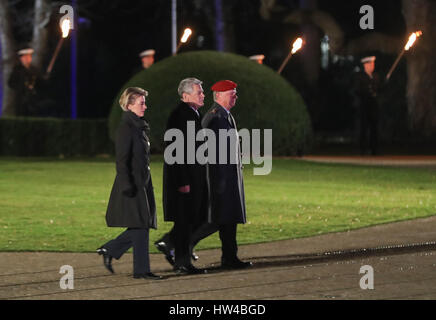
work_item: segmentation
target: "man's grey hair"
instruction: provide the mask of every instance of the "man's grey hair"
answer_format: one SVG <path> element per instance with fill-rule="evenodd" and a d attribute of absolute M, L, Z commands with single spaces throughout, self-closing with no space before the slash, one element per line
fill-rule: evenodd
<path fill-rule="evenodd" d="M 181 98 L 183 98 L 183 93 L 191 94 L 193 91 L 193 86 L 196 85 L 202 85 L 203 82 L 201 80 L 194 78 L 186 78 L 180 82 L 178 89 L 178 93 Z"/>

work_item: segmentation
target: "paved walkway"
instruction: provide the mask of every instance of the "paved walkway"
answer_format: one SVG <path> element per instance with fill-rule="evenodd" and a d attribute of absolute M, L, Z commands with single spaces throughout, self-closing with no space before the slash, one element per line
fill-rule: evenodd
<path fill-rule="evenodd" d="M 239 300 L 351 299 L 436 299 L 436 212 L 434 217 L 388 224 L 342 233 L 335 233 L 306 238 L 243 246 L 239 248 L 240 258 L 254 262 L 254 267 L 248 270 L 226 271 L 219 269 L 220 250 L 205 250 L 198 252 L 200 259 L 195 265 L 209 269 L 209 274 L 192 276 L 176 276 L 162 255 L 151 254 L 152 271 L 167 278 L 158 281 L 132 279 L 132 254 L 127 254 L 120 260 L 113 263 L 116 274 L 111 276 L 103 267 L 101 257 L 93 253 L 28 253 L 0 252 L 0 299 L 35 299 L 74 300 L 93 299 L 206 300 Z M 60 280 L 62 276 L 59 272 L 62 265 L 71 265 L 74 270 L 74 289 L 60 289 Z M 371 266 L 373 271 L 374 289 L 361 289 L 361 277 L 370 277 L 370 271 L 360 270 L 364 266 Z M 422 157 L 414 165 L 436 167 L 436 157 Z M 342 157 L 343 162 L 367 164 L 372 158 Z M 332 161 L 331 157 L 304 157 L 309 161 Z M 388 161 L 408 161 L 409 166 L 412 160 L 396 157 Z M 337 157 L 335 162 L 342 162 Z"/>
<path fill-rule="evenodd" d="M 104 268 L 100 257 L 92 253 L 0 253 L 0 299 L 107 299 L 196 300 L 247 299 L 252 300 L 271 299 L 436 299 L 436 217 L 376 226 L 348 232 L 323 235 L 315 237 L 252 245 L 240 246 L 240 257 L 254 262 L 254 267 L 248 270 L 226 271 L 218 269 L 220 250 L 206 250 L 198 252 L 201 258 L 195 265 L 210 268 L 209 274 L 192 276 L 176 276 L 161 254 L 151 254 L 152 269 L 155 273 L 165 276 L 165 280 L 158 281 L 146 280 L 136 280 L 131 277 L 132 255 L 128 253 L 120 260 L 113 263 L 116 274 L 111 276 Z M 59 268 L 67 264 L 74 268 L 74 289 L 61 290 Z M 360 280 L 367 272 L 360 274 L 360 267 L 370 265 L 374 271 L 374 289 L 361 290 Z"/>

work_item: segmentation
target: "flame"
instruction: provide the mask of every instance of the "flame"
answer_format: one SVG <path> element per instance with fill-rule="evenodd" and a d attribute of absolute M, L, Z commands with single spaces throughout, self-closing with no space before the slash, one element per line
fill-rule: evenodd
<path fill-rule="evenodd" d="M 188 39 L 191 35 L 192 34 L 192 30 L 188 28 L 186 29 L 185 30 L 181 40 L 182 43 L 186 43 Z"/>
<path fill-rule="evenodd" d="M 303 43 L 303 39 L 301 38 L 297 38 L 295 42 L 293 44 L 292 54 L 294 54 L 302 48 Z"/>
<path fill-rule="evenodd" d="M 418 31 L 411 34 L 407 43 L 404 49 L 407 51 L 413 46 L 416 41 L 416 39 L 422 35 L 422 31 Z"/>
<path fill-rule="evenodd" d="M 71 24 L 69 19 L 65 19 L 62 24 L 62 34 L 63 34 L 62 36 L 63 38 L 67 38 L 68 37 Z"/>

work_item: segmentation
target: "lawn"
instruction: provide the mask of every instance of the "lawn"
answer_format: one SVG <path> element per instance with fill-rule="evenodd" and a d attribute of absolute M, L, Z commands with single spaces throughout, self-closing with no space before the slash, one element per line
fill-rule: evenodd
<path fill-rule="evenodd" d="M 245 166 L 244 173 L 248 224 L 238 227 L 238 243 L 243 244 L 306 237 L 325 233 L 350 230 L 372 225 L 436 215 L 436 171 L 424 169 L 373 167 L 309 163 L 303 161 L 283 159 L 274 159 L 272 173 L 267 176 L 253 176 L 252 166 Z M 115 173 L 114 159 L 24 159 L 0 158 L 0 251 L 55 251 L 88 252 L 93 251 L 106 241 L 120 233 L 123 229 L 107 228 L 105 224 L 105 211 Z M 158 211 L 158 230 L 151 231 L 149 240 L 153 241 L 172 227 L 172 223 L 162 222 L 162 157 L 154 157 L 151 166 Z M 198 249 L 221 246 L 216 234 L 200 242 Z M 152 245 L 151 252 L 157 252 Z"/>

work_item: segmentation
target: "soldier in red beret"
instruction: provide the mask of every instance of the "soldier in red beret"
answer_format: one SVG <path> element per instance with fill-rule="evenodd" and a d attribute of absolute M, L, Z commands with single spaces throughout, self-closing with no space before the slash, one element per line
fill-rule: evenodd
<path fill-rule="evenodd" d="M 201 227 L 193 234 L 192 238 L 193 246 L 199 241 L 208 235 L 218 231 L 222 244 L 222 251 L 221 264 L 223 268 L 232 269 L 240 269 L 252 266 L 252 262 L 244 262 L 239 259 L 237 255 L 237 244 L 236 240 L 237 224 L 245 224 L 246 220 L 245 199 L 239 138 L 235 121 L 230 111 L 235 106 L 237 98 L 236 83 L 229 80 L 224 80 L 216 83 L 211 87 L 214 97 L 214 103 L 210 110 L 206 113 L 202 121 L 203 128 L 211 129 L 215 134 L 217 143 L 216 156 L 216 161 L 214 165 L 209 159 L 208 181 L 211 199 L 211 211 L 208 218 L 208 223 Z M 223 148 L 227 148 L 227 158 L 224 164 L 220 162 L 220 152 Z M 220 139 L 219 130 L 225 130 L 229 135 L 224 139 Z"/>

